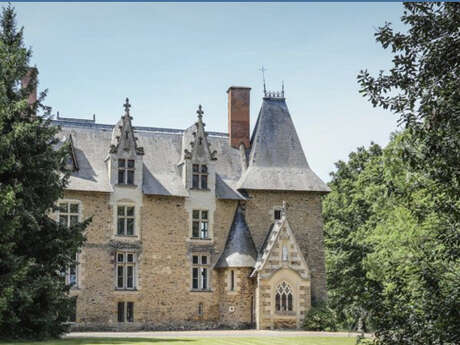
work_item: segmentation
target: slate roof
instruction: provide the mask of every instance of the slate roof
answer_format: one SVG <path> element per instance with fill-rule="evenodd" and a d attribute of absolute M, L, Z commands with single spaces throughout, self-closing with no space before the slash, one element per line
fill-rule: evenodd
<path fill-rule="evenodd" d="M 106 162 L 112 139 L 113 125 L 90 123 L 73 119 L 52 121 L 55 125 L 59 125 L 61 129 L 58 135 L 61 140 L 66 140 L 71 134 L 77 161 L 80 169 L 71 174 L 68 189 L 73 190 L 88 191 L 111 192 L 112 188 L 109 179 Z M 186 197 L 188 193 L 183 184 L 177 165 L 180 161 L 183 151 L 183 130 L 147 127 L 134 127 L 134 132 L 138 140 L 138 145 L 144 147 L 143 165 L 143 192 L 147 194 Z M 245 199 L 235 188 L 241 174 L 240 151 L 231 147 L 228 142 L 228 134 L 208 131 L 208 138 L 212 149 L 217 151 L 216 170 L 217 174 L 216 183 L 216 197 L 220 199 Z"/>
<path fill-rule="evenodd" d="M 310 168 L 308 164 L 299 139 L 284 98 L 265 97 L 252 135 L 247 169 L 239 181 L 238 188 L 242 189 L 307 191 L 330 192 L 329 188 Z"/>
<path fill-rule="evenodd" d="M 223 253 L 219 258 L 214 268 L 233 267 L 254 267 L 257 259 L 257 252 L 244 215 L 244 211 L 240 204 L 235 212 L 234 218 L 228 236 Z"/>
<path fill-rule="evenodd" d="M 243 171 L 240 151 L 229 144 L 228 133 L 207 132 L 210 150 L 216 151 L 216 198 L 221 199 L 229 199 L 240 200 L 245 199 L 244 190 L 272 190 L 329 192 L 329 189 L 309 167 L 284 98 L 265 97 L 252 136 L 247 169 Z M 135 136 L 139 140 L 135 143 L 144 149 L 143 165 L 143 190 L 144 194 L 188 197 L 188 192 L 179 173 L 179 166 L 184 160 L 184 149 L 189 149 L 192 138 L 192 127 L 185 130 L 148 127 L 133 127 Z M 112 191 L 108 174 L 106 161 L 111 145 L 115 144 L 120 120 L 115 126 L 95 123 L 95 120 L 83 120 L 59 117 L 53 123 L 62 127 L 59 135 L 61 140 L 67 140 L 71 135 L 74 150 L 79 169 L 73 172 L 70 178 L 68 189 L 73 190 L 108 192 Z"/>

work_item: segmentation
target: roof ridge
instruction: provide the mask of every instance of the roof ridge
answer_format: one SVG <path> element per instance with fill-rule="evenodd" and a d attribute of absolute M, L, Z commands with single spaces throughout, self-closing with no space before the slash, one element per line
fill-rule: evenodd
<path fill-rule="evenodd" d="M 79 127 L 109 129 L 114 129 L 115 125 L 108 124 L 96 123 L 91 120 L 85 120 L 66 118 L 62 121 L 63 117 L 58 120 L 55 119 L 51 121 L 54 124 L 60 125 L 64 127 Z M 171 133 L 175 133 L 180 134 L 184 133 L 185 129 L 180 129 L 160 127 L 140 126 L 133 126 L 134 131 L 156 132 Z M 209 131 L 205 131 L 209 136 L 228 137 L 228 133 L 223 132 Z"/>

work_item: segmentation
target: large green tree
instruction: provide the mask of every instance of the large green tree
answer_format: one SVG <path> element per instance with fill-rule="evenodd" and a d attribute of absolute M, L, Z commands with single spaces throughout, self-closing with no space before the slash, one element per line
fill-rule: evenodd
<path fill-rule="evenodd" d="M 49 109 L 42 104 L 46 92 L 41 93 L 37 100 L 29 104 L 29 96 L 37 86 L 37 70 L 28 66 L 32 51 L 24 46 L 22 29 L 16 29 L 14 9 L 9 4 L 2 12 L 0 19 L 0 337 L 38 337 L 57 336 L 67 329 L 65 323 L 71 312 L 71 300 L 68 296 L 69 287 L 62 278 L 62 274 L 70 265 L 75 264 L 75 255 L 84 241 L 83 231 L 87 224 L 87 220 L 69 228 L 61 226 L 48 216 L 55 210 L 56 201 L 62 196 L 69 172 L 66 168 L 68 153 L 68 145 L 60 145 L 56 139 L 57 128 L 51 125 L 49 118 Z M 31 79 L 26 87 L 22 87 L 21 81 L 28 74 Z"/>
<path fill-rule="evenodd" d="M 381 154 L 370 158 L 359 153 L 351 155 L 349 163 L 340 163 L 331 183 L 332 193 L 325 199 L 326 237 L 329 270 L 338 279 L 330 278 L 331 302 L 338 308 L 347 311 L 357 307 L 369 317 L 376 332 L 375 342 L 379 344 L 404 345 L 425 344 L 460 344 L 458 328 L 460 304 L 460 230 L 459 172 L 460 150 L 459 74 L 460 70 L 460 5 L 456 3 L 406 3 L 402 20 L 408 31 L 396 33 L 389 22 L 377 30 L 376 40 L 394 53 L 393 68 L 374 77 L 364 70 L 357 76 L 362 92 L 374 106 L 380 106 L 398 115 L 404 130 L 395 136 Z M 356 157 L 365 164 L 356 168 Z M 354 174 L 344 175 L 350 169 Z"/>

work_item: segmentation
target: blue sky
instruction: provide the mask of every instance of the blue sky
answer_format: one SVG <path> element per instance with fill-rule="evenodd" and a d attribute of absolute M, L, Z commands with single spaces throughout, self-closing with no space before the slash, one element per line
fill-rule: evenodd
<path fill-rule="evenodd" d="M 310 166 L 326 182 L 336 160 L 343 159 L 358 146 L 367 145 L 373 141 L 385 146 L 391 132 L 396 129 L 397 117 L 389 112 L 374 108 L 358 93 L 357 74 L 364 67 L 373 72 L 390 67 L 392 56 L 374 41 L 375 30 L 387 20 L 400 29 L 399 19 L 403 11 L 401 3 L 20 3 L 15 3 L 19 25 L 25 26 L 25 44 L 33 48 L 33 62 L 40 70 L 40 89 L 47 88 L 49 93 L 45 103 L 63 116 L 89 118 L 95 113 L 97 122 L 113 124 L 121 117 L 125 96 L 130 98 L 135 125 L 174 128 L 186 128 L 195 121 L 198 103 L 203 105 L 208 131 L 227 131 L 227 88 L 233 85 L 251 87 L 251 123 L 253 128 L 262 100 L 262 79 L 260 65 L 266 66 L 267 89 L 280 91 L 282 79 L 285 83 L 287 102 Z"/>

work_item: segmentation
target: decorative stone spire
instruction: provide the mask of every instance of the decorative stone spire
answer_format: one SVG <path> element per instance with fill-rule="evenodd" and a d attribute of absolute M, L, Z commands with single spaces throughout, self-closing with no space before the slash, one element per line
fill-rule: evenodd
<path fill-rule="evenodd" d="M 284 218 L 287 216 L 287 202 L 284 200 L 283 199 L 281 213 L 281 217 Z"/>
<path fill-rule="evenodd" d="M 216 160 L 217 151 L 211 151 L 210 144 L 207 139 L 207 134 L 204 128 L 206 124 L 202 121 L 204 112 L 200 103 L 196 112 L 198 115 L 198 120 L 195 124 L 195 130 L 192 134 L 194 139 L 190 142 L 191 150 L 185 149 L 184 152 L 184 159 L 192 159 L 195 155 L 201 156 L 207 153 L 210 160 Z"/>
<path fill-rule="evenodd" d="M 111 142 L 110 153 L 117 153 L 120 146 L 123 150 L 128 151 L 132 150 L 138 155 L 143 155 L 144 153 L 143 147 L 137 147 L 137 139 L 134 135 L 133 127 L 131 122 L 132 118 L 130 115 L 130 109 L 131 105 L 127 97 L 123 105 L 124 109 L 124 114 L 115 126 L 112 133 L 112 138 Z"/>
<path fill-rule="evenodd" d="M 203 109 L 202 111 L 202 107 L 201 103 L 198 107 L 198 110 L 196 112 L 198 115 L 198 121 L 202 123 L 203 113 L 204 115 Z"/>
<path fill-rule="evenodd" d="M 130 105 L 128 97 L 127 96 L 124 104 L 123 106 L 125 111 L 125 112 L 124 116 L 126 117 L 130 117 L 130 109 L 131 105 Z"/>

